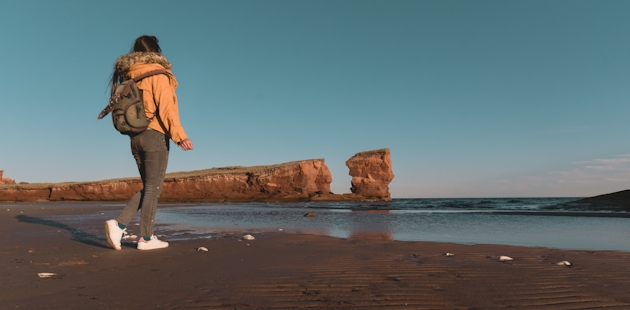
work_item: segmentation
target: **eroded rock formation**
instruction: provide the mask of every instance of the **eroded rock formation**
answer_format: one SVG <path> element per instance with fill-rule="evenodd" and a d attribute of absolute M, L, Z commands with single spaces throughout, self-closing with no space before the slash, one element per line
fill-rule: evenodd
<path fill-rule="evenodd" d="M 166 174 L 160 202 L 184 202 L 205 201 L 210 202 L 237 201 L 332 201 L 376 199 L 381 200 L 390 200 L 388 184 L 393 178 L 388 149 L 358 153 L 347 162 L 352 177 L 352 193 L 341 195 L 330 193 L 331 174 L 323 159 L 304 160 L 275 165 L 248 167 L 237 166 Z M 0 186 L 0 201 L 32 202 L 39 201 L 126 201 L 143 187 L 139 178 L 125 178 L 93 182 L 16 184 Z"/>
<path fill-rule="evenodd" d="M 388 184 L 393 180 L 394 176 L 390 156 L 390 150 L 387 148 L 382 149 L 362 152 L 356 154 L 347 161 L 346 164 L 350 170 L 349 174 L 352 178 L 351 183 L 352 187 L 351 189 L 352 193 L 371 199 L 386 200 L 391 200 Z"/>
<path fill-rule="evenodd" d="M 293 201 L 308 200 L 311 196 L 330 193 L 331 174 L 323 159 L 313 159 L 268 166 L 243 167 L 239 166 L 167 174 L 160 200 L 167 202 L 196 201 Z M 7 185 L 0 187 L 0 201 L 36 201 L 40 200 L 57 201 L 123 201 L 128 199 L 143 187 L 139 178 L 126 178 L 93 182 L 74 183 L 28 184 Z"/>
<path fill-rule="evenodd" d="M 0 170 L 0 185 L 3 184 L 13 184 L 17 183 L 12 179 L 8 178 L 3 178 L 3 175 L 4 171 L 2 170 Z"/>

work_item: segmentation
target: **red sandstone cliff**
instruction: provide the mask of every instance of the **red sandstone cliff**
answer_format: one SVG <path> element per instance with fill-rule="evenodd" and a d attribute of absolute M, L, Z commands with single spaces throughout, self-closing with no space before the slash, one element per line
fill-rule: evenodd
<path fill-rule="evenodd" d="M 176 202 L 187 201 L 266 201 L 287 200 L 291 201 L 308 200 L 310 196 L 330 193 L 331 174 L 323 159 L 298 161 L 268 166 L 244 167 L 228 167 L 186 172 L 171 173 L 167 174 L 160 200 Z M 0 201 L 35 201 L 39 200 L 60 201 L 117 201 L 126 200 L 143 187 L 139 178 L 126 178 L 93 182 L 75 183 L 29 184 L 7 185 L 0 187 Z"/>
<path fill-rule="evenodd" d="M 368 198 L 383 200 L 391 200 L 388 184 L 393 180 L 394 176 L 392 169 L 392 165 L 390 157 L 390 151 L 387 147 L 383 149 L 375 150 L 358 153 L 349 159 L 346 164 L 350 170 L 352 188 L 351 189 L 352 193 Z"/>
<path fill-rule="evenodd" d="M 393 179 L 388 149 L 359 153 L 347 161 L 352 177 L 352 194 L 337 195 L 330 192 L 331 174 L 323 159 L 304 160 L 275 165 L 248 167 L 237 166 L 185 172 L 170 173 L 166 175 L 160 202 L 179 202 L 202 201 L 212 202 L 231 201 L 318 201 L 363 200 L 371 199 L 391 200 L 387 184 Z M 142 188 L 140 178 L 125 178 L 92 182 L 28 184 L 0 185 L 0 201 L 125 201 Z"/>
<path fill-rule="evenodd" d="M 17 183 L 13 180 L 9 178 L 3 178 L 3 170 L 0 170 L 0 185 L 5 184 L 14 184 Z"/>

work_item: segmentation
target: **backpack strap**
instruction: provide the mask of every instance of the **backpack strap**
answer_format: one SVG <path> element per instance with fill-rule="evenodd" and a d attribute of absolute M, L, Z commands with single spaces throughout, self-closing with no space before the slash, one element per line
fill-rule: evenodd
<path fill-rule="evenodd" d="M 156 70 L 150 71 L 133 78 L 134 83 L 136 83 L 145 78 L 151 76 L 159 74 L 163 74 L 170 78 L 166 70 Z M 122 96 L 126 96 L 128 95 L 130 91 L 130 87 L 131 83 L 128 83 L 122 91 L 121 94 Z"/>

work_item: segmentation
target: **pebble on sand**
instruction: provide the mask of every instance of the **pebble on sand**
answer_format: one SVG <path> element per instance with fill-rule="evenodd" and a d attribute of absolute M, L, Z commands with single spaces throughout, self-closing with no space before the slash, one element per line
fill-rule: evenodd
<path fill-rule="evenodd" d="M 502 256 L 504 255 L 498 257 L 499 262 L 500 261 L 511 261 L 514 259 L 508 256 Z"/>
<path fill-rule="evenodd" d="M 572 266 L 572 262 L 571 264 L 570 262 L 565 260 L 566 261 L 562 261 L 555 264 L 557 265 L 564 266 Z"/>
<path fill-rule="evenodd" d="M 251 235 L 249 234 L 244 236 L 241 238 L 244 240 L 252 240 L 256 239 Z"/>
<path fill-rule="evenodd" d="M 307 213 L 303 216 L 306 217 L 317 217 L 318 215 L 314 213 L 310 212 Z"/>
<path fill-rule="evenodd" d="M 205 247 L 200 247 L 196 249 L 198 250 L 196 251 L 203 251 L 208 252 L 208 249 Z"/>

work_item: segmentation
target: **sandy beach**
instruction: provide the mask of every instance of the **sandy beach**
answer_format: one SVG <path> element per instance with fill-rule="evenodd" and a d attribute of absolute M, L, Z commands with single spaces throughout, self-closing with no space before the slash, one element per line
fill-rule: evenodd
<path fill-rule="evenodd" d="M 265 309 L 503 309 L 630 309 L 630 252 L 582 251 L 491 245 L 467 245 L 444 243 L 390 241 L 368 234 L 346 239 L 324 236 L 281 232 L 255 234 L 256 240 L 244 241 L 239 234 L 232 237 L 173 241 L 168 249 L 144 252 L 136 250 L 131 242 L 123 243 L 123 251 L 114 251 L 108 246 L 103 233 L 97 234 L 104 218 L 71 225 L 46 218 L 55 215 L 84 214 L 119 209 L 119 205 L 84 208 L 79 203 L 56 207 L 18 204 L 4 205 L 0 213 L 0 233 L 2 268 L 0 286 L 0 309 Z M 512 257 L 513 261 L 501 262 L 496 258 L 502 255 Z M 37 273 L 56 273 L 52 277 L 40 278 Z M 573 264 L 569 267 L 555 264 L 565 260 Z M 197 251 L 197 247 L 206 247 L 208 251 Z"/>

